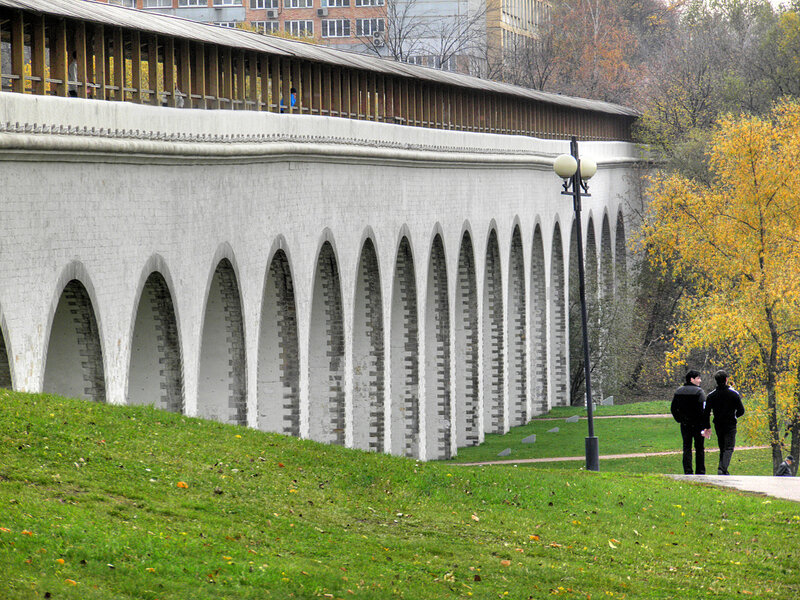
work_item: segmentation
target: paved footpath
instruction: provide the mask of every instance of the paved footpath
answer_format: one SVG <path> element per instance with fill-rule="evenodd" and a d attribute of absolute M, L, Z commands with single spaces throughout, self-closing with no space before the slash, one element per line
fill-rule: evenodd
<path fill-rule="evenodd" d="M 594 414 L 592 419 L 627 419 L 650 418 L 672 418 L 672 414 L 642 414 L 638 415 L 634 414 L 630 415 L 600 415 Z M 567 419 L 565 417 L 536 417 L 531 420 L 532 422 L 539 421 L 558 421 Z M 586 420 L 588 417 L 584 415 L 580 415 L 578 420 Z"/>
<path fill-rule="evenodd" d="M 465 463 L 452 463 L 461 466 L 509 465 L 528 463 L 563 462 L 574 461 L 585 461 L 585 456 L 572 456 L 568 457 L 554 457 L 511 459 Z M 646 457 L 683 454 L 681 450 L 678 451 L 669 451 L 638 453 L 620 454 L 607 454 L 599 456 L 599 460 L 608 459 L 639 458 Z M 750 450 L 767 448 L 769 446 L 738 446 L 734 450 Z M 705 454 L 719 452 L 718 448 L 705 448 Z"/>
<path fill-rule="evenodd" d="M 746 476 L 696 475 L 668 475 L 677 480 L 694 482 L 733 488 L 742 491 L 751 492 L 800 502 L 800 478 L 757 476 Z"/>

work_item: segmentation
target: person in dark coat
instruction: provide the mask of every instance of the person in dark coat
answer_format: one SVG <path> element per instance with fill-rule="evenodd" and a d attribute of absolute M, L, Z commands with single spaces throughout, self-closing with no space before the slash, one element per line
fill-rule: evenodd
<path fill-rule="evenodd" d="M 714 375 L 717 386 L 715 390 L 709 393 L 706 404 L 705 413 L 707 423 L 712 412 L 714 416 L 714 428 L 717 436 L 720 453 L 718 468 L 718 475 L 729 475 L 728 469 L 734 449 L 736 436 L 738 418 L 745 413 L 740 394 L 734 389 L 728 385 L 728 374 L 723 370 L 719 370 Z"/>
<path fill-rule="evenodd" d="M 775 473 L 775 476 L 781 476 L 792 477 L 793 473 L 791 467 L 793 463 L 793 457 L 789 454 L 785 459 L 779 466 Z"/>
<path fill-rule="evenodd" d="M 671 405 L 671 412 L 676 422 L 680 423 L 680 429 L 683 442 L 683 468 L 685 474 L 692 474 L 692 446 L 694 443 L 696 464 L 695 472 L 700 475 L 705 474 L 704 441 L 710 433 L 710 425 L 705 410 L 705 394 L 700 387 L 701 379 L 700 372 L 691 369 L 685 376 L 685 384 L 676 390 Z"/>

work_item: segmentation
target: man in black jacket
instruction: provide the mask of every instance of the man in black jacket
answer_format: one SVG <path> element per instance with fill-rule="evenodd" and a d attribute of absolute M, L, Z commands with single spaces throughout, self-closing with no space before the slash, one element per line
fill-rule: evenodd
<path fill-rule="evenodd" d="M 792 477 L 793 475 L 791 467 L 793 462 L 793 457 L 789 454 L 785 459 L 779 466 L 775 473 L 775 476 L 781 476 Z"/>
<path fill-rule="evenodd" d="M 728 375 L 724 370 L 718 370 L 714 376 L 718 387 L 708 395 L 705 411 L 705 418 L 707 423 L 712 411 L 714 415 L 714 425 L 720 451 L 718 470 L 718 475 L 729 475 L 728 469 L 734 449 L 736 436 L 738 418 L 742 416 L 745 412 L 740 395 L 737 391 L 728 385 Z"/>
<path fill-rule="evenodd" d="M 671 411 L 674 418 L 679 424 L 683 441 L 683 466 L 685 474 L 692 474 L 692 444 L 694 443 L 696 458 L 696 474 L 705 474 L 704 448 L 704 438 L 709 435 L 710 425 L 705 410 L 705 394 L 700 387 L 701 377 L 699 371 L 691 370 L 685 375 L 685 384 L 675 392 L 671 405 Z"/>

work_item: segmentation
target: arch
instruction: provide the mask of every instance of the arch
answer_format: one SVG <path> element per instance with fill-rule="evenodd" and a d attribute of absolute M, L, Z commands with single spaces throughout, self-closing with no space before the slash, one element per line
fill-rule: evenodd
<path fill-rule="evenodd" d="M 384 405 L 384 334 L 381 286 L 378 259 L 373 240 L 368 238 L 363 242 L 357 273 L 356 290 L 354 299 L 353 338 L 353 447 L 362 449 L 382 452 L 384 448 L 385 432 Z"/>
<path fill-rule="evenodd" d="M 286 252 L 280 246 L 274 253 L 267 272 L 262 299 L 257 372 L 257 426 L 260 430 L 276 432 L 294 436 L 300 436 L 299 365 L 299 349 L 295 293 L 291 265 Z"/>
<path fill-rule="evenodd" d="M 590 340 L 595 342 L 598 340 L 592 340 L 596 335 L 596 329 L 599 324 L 598 302 L 599 292 L 598 271 L 597 248 L 594 226 L 591 218 L 588 224 L 585 247 L 585 292 L 587 307 L 587 314 L 590 330 Z M 590 344 L 590 348 L 594 350 L 596 345 Z"/>
<path fill-rule="evenodd" d="M 570 233 L 569 248 L 568 279 L 567 308 L 567 319 L 569 347 L 569 385 L 568 394 L 570 406 L 583 404 L 584 380 L 581 310 L 579 290 L 578 252 L 583 250 L 578 248 L 577 229 L 580 225 L 577 220 L 573 219 Z"/>
<path fill-rule="evenodd" d="M 617 218 L 615 240 L 615 285 L 617 298 L 625 299 L 627 295 L 627 244 L 623 214 L 620 209 Z"/>
<path fill-rule="evenodd" d="M 441 236 L 437 234 L 432 242 L 428 272 L 425 315 L 426 323 L 425 331 L 426 359 L 426 438 L 427 446 L 426 458 L 431 459 L 449 459 L 451 455 L 451 418 L 450 393 L 451 389 L 450 368 L 450 328 L 447 272 L 444 248 Z"/>
<path fill-rule="evenodd" d="M 522 239 L 519 225 L 513 229 L 510 251 L 508 299 L 508 380 L 509 402 L 509 420 L 511 427 L 526 424 L 528 417 L 527 397 L 526 350 L 526 302 L 524 257 Z"/>
<path fill-rule="evenodd" d="M 504 382 L 503 361 L 503 344 L 504 340 L 503 323 L 502 278 L 499 248 L 496 231 L 492 228 L 487 242 L 483 298 L 483 343 L 484 353 L 483 357 L 484 379 L 484 430 L 488 433 L 503 433 L 505 426 L 505 409 L 503 395 Z"/>
<path fill-rule="evenodd" d="M 530 303 L 530 320 L 531 382 L 532 414 L 542 414 L 548 411 L 547 388 L 548 351 L 547 344 L 547 285 L 543 241 L 540 227 L 537 223 L 534 233 L 531 260 Z"/>
<path fill-rule="evenodd" d="M 0 310 L 0 388 L 14 389 L 14 376 L 11 367 L 11 363 L 8 356 L 13 356 L 8 339 L 7 328 L 2 310 Z"/>
<path fill-rule="evenodd" d="M 614 258 L 612 248 L 610 227 L 607 212 L 603 217 L 601 231 L 600 254 L 600 282 L 599 284 L 601 297 L 605 299 L 609 299 L 613 296 L 614 280 Z"/>
<path fill-rule="evenodd" d="M 395 265 L 391 309 L 391 398 L 391 452 L 395 454 L 413 457 L 419 456 L 419 434 L 418 337 L 418 323 L 417 294 L 413 256 L 408 238 L 404 236 L 399 243 Z"/>
<path fill-rule="evenodd" d="M 318 255 L 313 284 L 309 345 L 309 436 L 319 442 L 343 445 L 345 441 L 345 404 L 343 380 L 344 370 L 344 331 L 340 279 L 336 256 L 331 241 L 326 240 L 322 245 Z"/>
<path fill-rule="evenodd" d="M 477 445 L 480 441 L 479 392 L 479 342 L 477 290 L 473 245 L 469 232 L 465 231 L 462 238 L 458 262 L 458 275 L 456 285 L 455 312 L 454 320 L 455 332 L 455 413 L 456 443 L 457 447 Z"/>
<path fill-rule="evenodd" d="M 183 390 L 183 372 L 177 320 L 170 288 L 163 274 L 157 270 L 153 271 L 149 272 L 141 290 L 133 322 L 128 377 L 127 403 L 131 405 L 151 405 L 174 412 L 182 412 L 184 407 Z"/>
<path fill-rule="evenodd" d="M 208 287 L 200 345 L 200 358 L 198 374 L 198 416 L 226 423 L 247 425 L 246 393 L 246 361 L 241 299 L 237 278 L 232 261 L 228 258 L 222 258 L 217 264 Z"/>
<path fill-rule="evenodd" d="M 87 399 L 100 402 L 105 402 L 105 380 L 100 332 L 89 291 L 82 281 L 73 277 L 64 286 L 60 295 L 50 324 L 43 383 L 43 392 Z M 75 265 L 77 269 L 70 269 L 72 275 L 78 275 L 73 271 L 82 270 L 81 265 Z"/>
<path fill-rule="evenodd" d="M 551 310 L 550 329 L 551 351 L 552 359 L 550 363 L 552 392 L 552 406 L 566 405 L 568 401 L 569 372 L 567 362 L 566 334 L 567 318 L 565 291 L 565 279 L 562 237 L 560 225 L 556 223 L 553 234 L 552 243 L 550 281 L 550 299 Z"/>

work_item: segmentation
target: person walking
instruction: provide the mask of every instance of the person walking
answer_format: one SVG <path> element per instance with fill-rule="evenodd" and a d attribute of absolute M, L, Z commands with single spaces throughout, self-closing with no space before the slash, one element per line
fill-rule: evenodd
<path fill-rule="evenodd" d="M 745 413 L 740 394 L 728 384 L 728 374 L 723 370 L 718 370 L 714 376 L 717 386 L 708 396 L 704 413 L 706 422 L 708 422 L 712 411 L 714 415 L 714 428 L 717 436 L 720 453 L 717 475 L 729 475 L 728 468 L 734 451 L 738 418 Z"/>
<path fill-rule="evenodd" d="M 778 467 L 775 473 L 775 476 L 793 477 L 793 475 L 791 467 L 793 463 L 793 456 L 788 455 L 785 459 Z"/>
<path fill-rule="evenodd" d="M 696 468 L 695 473 L 701 475 L 705 474 L 704 440 L 710 436 L 710 426 L 705 409 L 706 395 L 700 387 L 701 379 L 700 373 L 695 370 L 691 370 L 686 373 L 684 385 L 678 388 L 675 393 L 671 405 L 671 412 L 676 422 L 680 423 L 680 428 L 683 444 L 683 468 L 685 474 L 693 474 L 692 467 L 692 446 L 694 443 Z"/>

